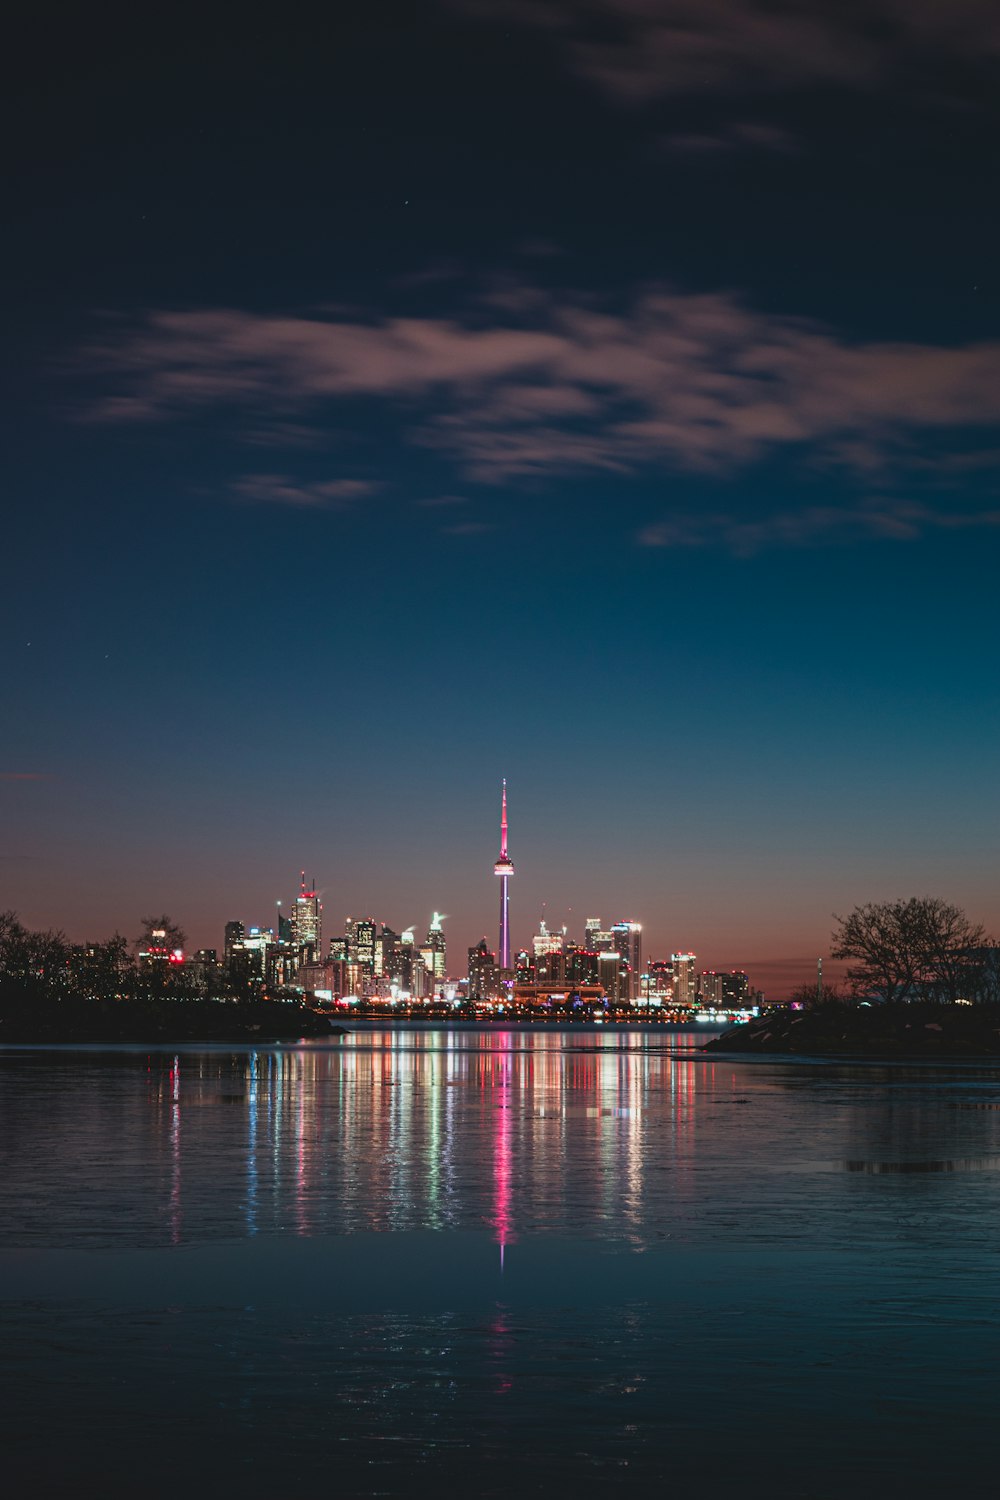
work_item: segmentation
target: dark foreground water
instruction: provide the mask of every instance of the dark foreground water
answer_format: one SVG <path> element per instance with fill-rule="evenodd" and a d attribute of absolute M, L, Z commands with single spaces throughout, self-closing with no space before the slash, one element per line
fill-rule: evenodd
<path fill-rule="evenodd" d="M 335 1044 L 236 1051 L 228 1048 L 0 1051 L 1 1477 L 7 1492 L 123 1496 L 724 1495 L 788 1497 L 993 1496 L 1000 1492 L 1000 1069 L 846 1067 L 675 1057 L 666 1033 L 546 1032 L 366 1033 Z"/>

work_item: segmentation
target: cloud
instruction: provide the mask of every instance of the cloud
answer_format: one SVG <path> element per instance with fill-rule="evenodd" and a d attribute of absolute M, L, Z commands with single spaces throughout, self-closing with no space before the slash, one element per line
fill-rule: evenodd
<path fill-rule="evenodd" d="M 307 424 L 265 418 L 258 424 L 242 432 L 239 437 L 246 445 L 254 447 L 289 449 L 293 448 L 314 449 L 328 444 L 330 437 L 329 432 L 321 432 Z"/>
<path fill-rule="evenodd" d="M 467 536 L 480 535 L 495 529 L 493 523 L 482 521 L 468 521 L 440 527 L 442 534 L 454 536 Z"/>
<path fill-rule="evenodd" d="M 659 144 L 661 149 L 672 154 L 689 155 L 700 157 L 713 154 L 727 154 L 748 150 L 761 150 L 785 156 L 798 155 L 802 149 L 799 140 L 789 132 L 768 124 L 757 122 L 735 122 L 710 132 L 678 132 L 661 137 Z"/>
<path fill-rule="evenodd" d="M 467 477 L 481 483 L 586 472 L 628 474 L 653 469 L 728 473 L 782 449 L 874 474 L 888 455 L 898 460 L 929 430 L 977 429 L 1000 421 L 1000 341 L 955 346 L 847 339 L 814 322 L 756 311 L 731 294 L 688 294 L 650 287 L 611 312 L 582 297 L 547 295 L 518 312 L 475 305 L 464 318 L 393 318 L 368 322 L 345 316 L 271 316 L 235 310 L 152 313 L 144 325 L 88 354 L 125 391 L 112 394 L 112 417 L 123 393 L 160 418 L 220 408 L 242 424 L 280 403 L 302 424 L 349 423 L 352 401 L 391 403 L 407 441 L 442 452 Z M 340 479 L 306 483 L 271 473 L 246 475 L 234 488 L 245 499 L 296 505 L 342 503 L 372 493 L 371 481 Z"/>
<path fill-rule="evenodd" d="M 327 481 L 303 481 L 279 474 L 257 473 L 243 476 L 232 483 L 231 490 L 242 500 L 307 508 L 320 508 L 344 505 L 375 493 L 381 486 L 374 482 L 354 479 L 342 479 Z"/>
<path fill-rule="evenodd" d="M 676 515 L 644 527 L 637 537 L 640 545 L 657 548 L 686 549 L 722 546 L 737 556 L 749 557 L 765 550 L 786 547 L 813 547 L 868 539 L 915 540 L 933 530 L 1000 528 L 1000 511 L 945 511 L 908 501 L 871 502 L 865 507 L 811 507 L 752 520 L 730 514 Z"/>
<path fill-rule="evenodd" d="M 879 88 L 894 80 L 935 82 L 944 63 L 956 61 L 978 66 L 1000 57 L 1000 11 L 993 0 L 790 0 L 777 6 L 770 0 L 532 0 L 452 0 L 457 9 L 485 20 L 544 30 L 571 70 L 619 103 L 638 106 L 667 95 L 742 94 L 820 86 Z"/>
<path fill-rule="evenodd" d="M 0 772 L 0 781 L 34 781 L 51 779 L 49 773 L 29 772 Z"/>

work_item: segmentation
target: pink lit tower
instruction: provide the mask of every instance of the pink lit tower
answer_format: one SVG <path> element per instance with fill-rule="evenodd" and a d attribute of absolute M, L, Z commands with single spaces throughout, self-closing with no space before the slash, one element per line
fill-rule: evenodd
<path fill-rule="evenodd" d="M 508 853 L 507 840 L 507 803 L 506 782 L 504 778 L 502 785 L 501 843 L 499 858 L 494 865 L 495 873 L 501 880 L 499 944 L 499 967 L 504 971 L 511 970 L 511 954 L 509 916 L 509 881 L 514 872 L 514 867 Z"/>

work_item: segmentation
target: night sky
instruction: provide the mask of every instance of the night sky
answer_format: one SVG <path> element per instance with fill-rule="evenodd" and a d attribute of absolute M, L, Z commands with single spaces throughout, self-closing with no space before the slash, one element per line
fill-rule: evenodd
<path fill-rule="evenodd" d="M 137 932 L 141 915 L 167 910 L 196 945 L 220 946 L 225 920 L 269 923 L 305 868 L 323 893 L 327 934 L 360 914 L 424 931 L 433 909 L 446 913 L 452 973 L 483 932 L 496 942 L 499 778 L 510 783 L 514 946 L 546 919 L 580 937 L 587 915 L 641 920 L 651 956 L 691 947 L 704 967 L 743 965 L 773 992 L 811 976 L 837 913 L 861 901 L 938 894 L 995 930 L 1000 899 L 996 586 L 1000 546 L 1000 306 L 997 166 L 1000 12 L 993 0 L 872 0 L 777 5 L 740 0 L 435 0 L 397 6 L 372 1 L 324 9 L 35 7 L 5 39 L 4 342 L 4 725 L 0 755 L 0 906 L 78 939 Z"/>

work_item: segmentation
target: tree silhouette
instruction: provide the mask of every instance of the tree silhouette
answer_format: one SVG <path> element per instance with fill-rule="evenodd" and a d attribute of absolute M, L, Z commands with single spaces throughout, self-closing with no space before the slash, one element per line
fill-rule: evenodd
<path fill-rule="evenodd" d="M 869 994 L 889 1003 L 905 999 L 932 998 L 950 1002 L 976 998 L 981 988 L 979 976 L 987 940 L 982 926 L 972 924 L 961 910 L 940 899 L 929 897 L 859 905 L 846 917 L 835 917 L 838 925 L 832 936 L 832 957 L 852 962 L 846 976 L 854 994 Z"/>
<path fill-rule="evenodd" d="M 162 948 L 171 952 L 178 949 L 183 950 L 186 939 L 186 935 L 182 929 L 173 922 L 171 918 L 165 915 L 145 917 L 141 920 L 142 932 L 137 942 L 138 946 L 147 950 L 154 948 Z"/>

